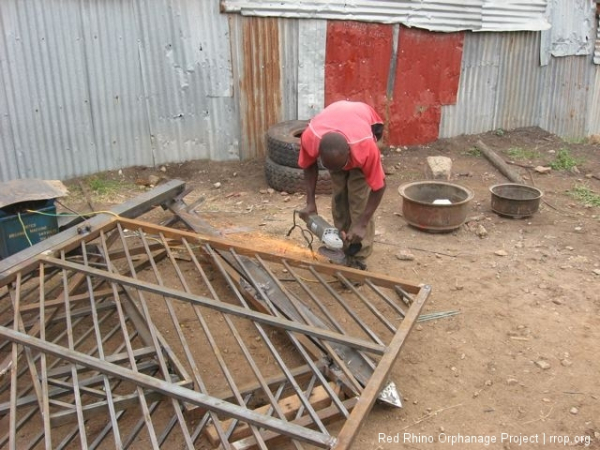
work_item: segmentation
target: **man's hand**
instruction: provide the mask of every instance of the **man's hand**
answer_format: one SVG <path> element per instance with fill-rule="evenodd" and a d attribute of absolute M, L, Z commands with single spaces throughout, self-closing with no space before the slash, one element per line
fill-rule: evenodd
<path fill-rule="evenodd" d="M 361 243 L 365 236 L 366 232 L 366 224 L 354 223 L 356 224 L 352 224 L 349 230 L 343 237 L 344 241 L 349 245 L 355 243 Z"/>
<path fill-rule="evenodd" d="M 318 175 L 318 166 L 316 161 L 314 164 L 304 170 L 304 175 L 306 191 L 306 207 L 299 211 L 300 217 L 306 222 L 310 214 L 317 214 L 317 209 L 315 195 L 317 181 Z"/>
<path fill-rule="evenodd" d="M 313 214 L 317 214 L 317 211 L 316 204 L 307 204 L 303 209 L 298 211 L 298 213 L 301 219 L 302 219 L 306 222 L 307 221 L 309 216 Z"/>

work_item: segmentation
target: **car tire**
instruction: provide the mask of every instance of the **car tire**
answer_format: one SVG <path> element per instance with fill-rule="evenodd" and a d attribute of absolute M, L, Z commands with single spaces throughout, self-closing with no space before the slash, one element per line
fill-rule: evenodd
<path fill-rule="evenodd" d="M 267 153 L 270 159 L 275 163 L 284 166 L 295 168 L 299 168 L 298 162 L 300 151 L 300 139 L 303 132 L 307 127 L 309 122 L 308 120 L 291 120 L 280 122 L 271 126 L 267 131 L 266 137 L 267 147 Z M 319 169 L 324 169 L 320 161 L 318 161 Z"/>
<path fill-rule="evenodd" d="M 306 192 L 304 177 L 304 172 L 302 169 L 285 166 L 274 162 L 271 158 L 267 157 L 265 161 L 265 173 L 267 184 L 272 188 L 278 191 L 291 193 Z M 319 170 L 315 194 L 331 194 L 332 188 L 330 173 L 326 170 Z"/>

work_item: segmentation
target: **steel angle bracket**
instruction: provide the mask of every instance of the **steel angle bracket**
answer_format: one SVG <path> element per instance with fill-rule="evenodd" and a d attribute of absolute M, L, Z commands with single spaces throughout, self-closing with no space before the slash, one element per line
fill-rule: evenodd
<path fill-rule="evenodd" d="M 127 448 L 143 433 L 150 448 L 193 448 L 201 446 L 243 449 L 252 447 L 281 448 L 281 439 L 335 450 L 350 448 L 376 400 L 391 389 L 388 382 L 395 362 L 431 291 L 428 285 L 417 285 L 385 275 L 284 257 L 259 248 L 125 218 L 113 217 L 84 236 L 74 235 L 11 267 L 9 276 L 0 279 L 0 354 L 11 361 L 10 380 L 0 384 L 0 429 L 0 447 L 33 448 L 38 440 L 23 441 L 23 436 L 39 435 L 50 449 L 78 439 L 81 449 L 101 444 Z M 50 422 L 50 413 L 57 408 L 71 408 L 70 420 Z M 29 372 L 41 376 L 35 383 Z"/>

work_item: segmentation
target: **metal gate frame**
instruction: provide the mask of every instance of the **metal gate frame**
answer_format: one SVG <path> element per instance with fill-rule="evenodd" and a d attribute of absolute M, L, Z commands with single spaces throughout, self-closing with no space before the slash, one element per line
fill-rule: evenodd
<path fill-rule="evenodd" d="M 125 448 L 143 441 L 153 448 L 167 448 L 175 442 L 191 449 L 203 441 L 224 448 L 282 448 L 282 438 L 296 449 L 306 443 L 324 448 L 349 449 L 382 390 L 388 385 L 391 370 L 432 289 L 427 285 L 417 286 L 389 276 L 327 264 L 283 257 L 265 250 L 135 220 L 105 215 L 82 233 L 72 233 L 44 252 L 21 260 L 0 274 L 0 336 L 7 341 L 0 345 L 0 355 L 10 362 L 10 375 L 0 382 L 0 423 L 9 429 L 0 439 L 1 448 L 33 448 L 43 440 L 46 448 L 64 448 L 77 439 L 81 448 L 96 448 L 112 436 L 115 447 Z M 41 426 L 42 431 L 34 438 L 25 431 Z M 238 362 L 248 369 L 236 370 Z"/>

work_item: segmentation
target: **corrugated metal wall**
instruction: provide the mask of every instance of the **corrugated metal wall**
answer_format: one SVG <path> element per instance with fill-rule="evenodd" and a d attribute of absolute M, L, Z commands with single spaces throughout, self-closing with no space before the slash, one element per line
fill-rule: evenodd
<path fill-rule="evenodd" d="M 28 177 L 61 179 L 134 165 L 152 165 L 196 159 L 226 160 L 265 155 L 264 134 L 269 125 L 284 120 L 311 117 L 325 105 L 325 77 L 328 21 L 320 19 L 292 19 L 253 17 L 220 13 L 218 1 L 176 0 L 62 0 L 0 0 L 0 181 Z M 540 65 L 541 40 L 539 32 L 466 33 L 456 99 L 442 101 L 439 137 L 535 125 L 566 137 L 581 137 L 600 132 L 600 67 L 592 63 L 593 55 L 550 58 L 546 66 Z M 390 80 L 403 76 L 407 67 L 390 65 Z M 399 50 L 397 27 L 391 36 Z M 389 95 L 387 86 L 383 86 L 377 95 Z M 505 10 L 498 21 L 506 20 L 510 14 Z"/>
<path fill-rule="evenodd" d="M 351 20 L 389 24 L 399 23 L 409 27 L 413 27 L 436 31 L 448 32 L 466 30 L 491 31 L 541 30 L 550 28 L 545 12 L 548 0 L 513 0 L 509 2 L 503 0 L 365 0 L 221 0 L 224 11 L 240 13 L 249 16 L 297 18 L 318 18 L 334 20 Z"/>
<path fill-rule="evenodd" d="M 520 127 L 537 126 L 564 137 L 580 138 L 600 131 L 600 121 L 598 117 L 599 66 L 592 64 L 590 55 L 551 58 L 547 66 L 540 66 L 540 32 L 515 32 L 511 33 L 468 33 L 465 39 L 458 97 L 456 104 L 443 106 L 442 120 L 440 126 L 440 137 L 450 137 L 462 134 L 474 134 L 496 129 L 511 129 Z"/>
<path fill-rule="evenodd" d="M 221 160 L 239 157 L 239 112 L 234 100 L 228 17 L 219 13 L 218 2 L 204 2 L 169 0 L 125 0 L 121 1 L 69 0 L 60 2 L 41 0 L 1 0 L 0 5 L 0 85 L 1 149 L 0 179 L 27 178 L 63 178 L 134 165 L 151 165 L 165 162 L 207 158 Z"/>

